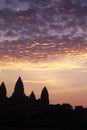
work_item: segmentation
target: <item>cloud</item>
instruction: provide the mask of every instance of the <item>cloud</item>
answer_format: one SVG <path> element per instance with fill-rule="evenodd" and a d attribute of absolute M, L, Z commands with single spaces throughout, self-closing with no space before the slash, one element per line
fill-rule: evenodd
<path fill-rule="evenodd" d="M 60 57 L 72 56 L 84 54 L 87 52 L 87 43 L 86 45 L 87 40 L 86 35 L 87 37 L 87 19 L 86 14 L 87 6 L 86 8 L 87 1 L 83 0 L 83 1 L 76 0 L 78 1 L 72 0 L 43 0 L 15 0 L 17 1 L 10 0 L 6 0 L 7 5 L 4 5 L 4 8 L 1 8 L 0 13 L 0 33 L 1 37 L 0 42 L 0 56 L 3 57 L 7 56 L 19 59 L 23 59 L 24 61 L 39 62 L 43 61 L 58 60 L 62 58 Z"/>
<path fill-rule="evenodd" d="M 0 58 L 1 59 L 0 62 L 0 70 L 22 70 L 26 71 L 24 70 L 37 71 L 50 71 L 59 70 L 63 70 L 78 69 L 82 67 L 81 65 L 80 67 L 78 60 L 77 60 L 73 58 L 72 57 L 72 61 L 69 59 L 65 59 L 61 58 L 63 59 L 59 61 L 52 61 L 46 62 L 42 62 L 40 58 L 38 63 L 37 61 L 37 63 L 33 61 L 35 59 L 30 59 L 29 61 L 23 60 L 25 59 L 21 59 L 19 58 L 20 59 L 13 57 L 15 58 L 8 56 L 10 57 L 6 56 L 3 56 L 5 57 Z"/>
<path fill-rule="evenodd" d="M 25 80 L 22 82 L 27 83 L 36 83 L 34 84 L 39 83 L 52 83 L 54 81 L 50 80 Z"/>

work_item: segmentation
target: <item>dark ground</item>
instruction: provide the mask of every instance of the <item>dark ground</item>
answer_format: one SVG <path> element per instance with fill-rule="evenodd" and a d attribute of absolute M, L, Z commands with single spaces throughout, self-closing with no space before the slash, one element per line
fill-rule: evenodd
<path fill-rule="evenodd" d="M 84 128 L 79 129 L 81 128 L 78 129 L 74 128 L 67 129 L 69 128 L 62 129 L 54 128 L 22 128 L 10 127 L 0 127 L 0 130 L 87 130 Z"/>
<path fill-rule="evenodd" d="M 7 127 L 9 128 L 4 127 L 2 128 L 1 126 L 0 130 L 61 130 L 63 129 L 59 129 L 55 128 L 57 129 L 53 128 L 55 129 L 45 128 L 18 128 L 14 127 L 16 128 L 12 127 Z"/>

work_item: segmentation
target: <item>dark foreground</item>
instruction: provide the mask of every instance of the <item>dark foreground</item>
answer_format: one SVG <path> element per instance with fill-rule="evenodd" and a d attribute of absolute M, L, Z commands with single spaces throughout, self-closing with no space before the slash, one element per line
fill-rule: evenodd
<path fill-rule="evenodd" d="M 21 128 L 11 127 L 5 128 L 7 127 L 3 128 L 5 127 L 1 127 L 0 130 L 86 130 L 86 128 L 78 128 L 80 129 L 72 128 L 68 129 L 68 128 L 61 129 L 55 128 L 51 128 L 53 129 L 49 128 L 23 128 L 19 127 Z"/>
<path fill-rule="evenodd" d="M 12 127 L 8 127 L 8 128 L 1 127 L 0 130 L 60 130 L 62 129 L 57 129 L 53 128 L 55 129 L 43 128 L 18 128 L 14 127 L 16 128 Z"/>
<path fill-rule="evenodd" d="M 83 108 L 82 106 L 76 106 L 74 110 L 70 104 L 63 104 L 51 105 L 49 102 L 49 95 L 48 91 L 46 87 L 44 87 L 41 93 L 41 95 L 39 99 L 36 99 L 34 92 L 31 93 L 29 97 L 25 95 L 24 90 L 23 81 L 22 83 L 21 77 L 19 77 L 16 83 L 12 96 L 8 98 L 6 95 L 6 88 L 4 83 L 1 84 L 0 89 L 0 128 L 1 128 L 0 130 L 37 130 L 87 130 L 87 108 Z"/>
<path fill-rule="evenodd" d="M 11 103 L 10 105 L 6 104 L 0 105 L 0 130 L 87 130 L 87 110 L 86 108 L 78 107 L 74 109 L 72 109 L 72 108 L 69 104 L 57 105 L 40 106 L 34 105 L 28 106 L 27 104 L 21 105 L 17 104 L 13 104 Z"/>

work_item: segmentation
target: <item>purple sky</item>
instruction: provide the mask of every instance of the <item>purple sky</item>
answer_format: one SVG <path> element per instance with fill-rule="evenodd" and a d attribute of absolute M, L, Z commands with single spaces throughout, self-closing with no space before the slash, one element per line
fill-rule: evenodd
<path fill-rule="evenodd" d="M 3 0 L 3 2 L 0 0 L 1 1 L 0 8 L 0 37 L 0 55 L 1 57 L 6 55 L 18 58 L 23 58 L 27 59 L 31 61 L 38 61 L 38 59 L 45 60 L 49 60 L 49 58 L 52 59 L 60 57 L 60 55 L 65 55 L 68 53 L 72 55 L 83 53 L 87 51 L 87 1 L 85 0 L 43 0 L 13 0 Z"/>
<path fill-rule="evenodd" d="M 77 104 L 86 106 L 86 102 L 87 96 L 86 97 L 87 85 L 87 79 L 86 81 L 87 73 L 87 0 L 0 0 L 0 82 L 5 81 L 7 85 L 8 95 L 12 95 L 13 87 L 18 76 L 21 75 L 23 78 L 26 87 L 25 90 L 27 94 L 34 89 L 38 97 L 40 93 L 39 89 L 40 91 L 45 84 L 47 86 L 51 95 L 50 97 L 52 103 L 70 102 L 74 105 Z"/>

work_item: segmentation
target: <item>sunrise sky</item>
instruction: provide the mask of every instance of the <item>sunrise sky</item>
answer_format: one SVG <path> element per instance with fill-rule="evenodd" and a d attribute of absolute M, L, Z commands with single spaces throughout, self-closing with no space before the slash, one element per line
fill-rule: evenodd
<path fill-rule="evenodd" d="M 15 83 L 18 77 L 21 76 L 25 86 L 25 91 L 26 95 L 30 94 L 33 89 L 37 98 L 39 98 L 43 87 L 46 86 L 49 92 L 50 98 L 50 103 L 56 104 L 58 103 L 62 104 L 63 103 L 69 103 L 73 105 L 73 106 L 78 105 L 82 105 L 87 107 L 87 0 L 0 0 L 0 84 L 3 80 L 6 85 L 8 96 L 11 96 L 14 88 Z"/>

